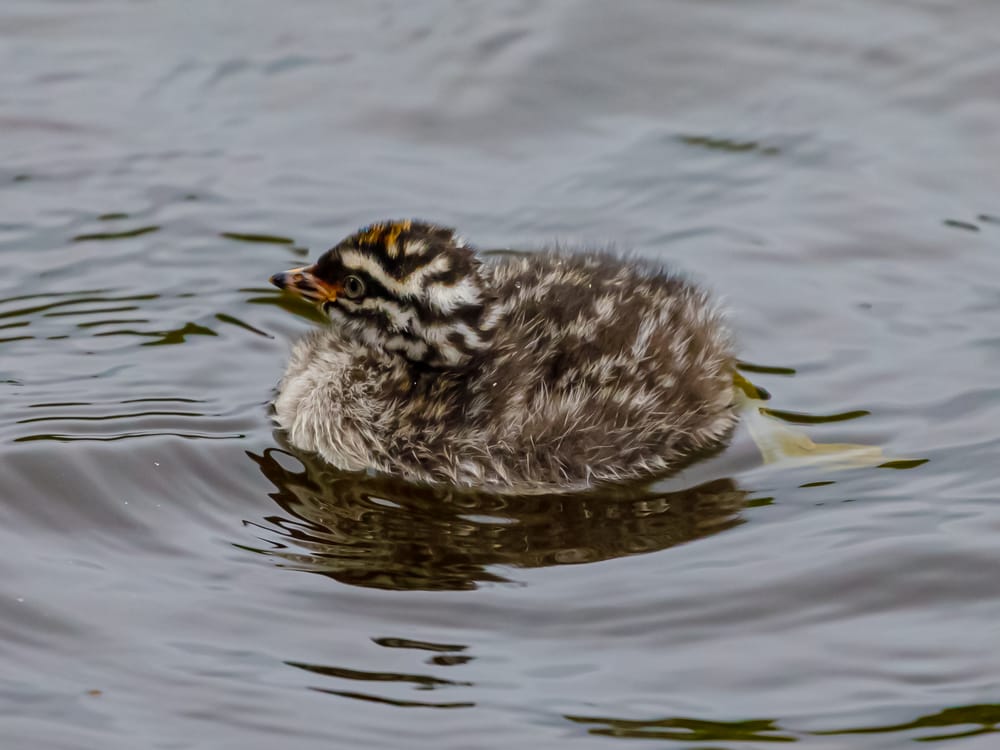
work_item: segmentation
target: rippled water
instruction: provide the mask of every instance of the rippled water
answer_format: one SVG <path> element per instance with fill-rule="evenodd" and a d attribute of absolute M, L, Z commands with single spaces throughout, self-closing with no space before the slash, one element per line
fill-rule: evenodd
<path fill-rule="evenodd" d="M 1000 744 L 1000 478 L 995 464 L 1000 442 L 1000 8 L 993 0 L 817 3 L 739 2 L 196 3 L 10 0 L 0 10 L 0 727 L 3 748 L 566 748 L 668 747 L 750 749 L 785 741 L 816 749 L 904 747 L 921 740 L 967 749 Z M 654 487 L 562 497 L 501 498 L 343 475 L 287 448 L 266 412 L 292 340 L 315 323 L 265 283 L 268 275 L 317 253 L 363 223 L 387 216 L 419 216 L 452 224 L 482 247 L 537 247 L 548 241 L 612 243 L 673 262 L 725 297 L 754 381 L 814 440 L 879 445 L 897 469 L 766 466 L 743 428 L 727 450 Z"/>

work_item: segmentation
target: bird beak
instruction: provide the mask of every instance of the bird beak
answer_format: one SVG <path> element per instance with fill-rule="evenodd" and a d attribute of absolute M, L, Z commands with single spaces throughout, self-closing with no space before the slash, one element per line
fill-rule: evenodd
<path fill-rule="evenodd" d="M 296 295 L 320 305 L 335 300 L 340 289 L 339 285 L 332 285 L 327 283 L 315 276 L 315 265 L 293 269 L 270 276 L 270 283 L 281 289 L 287 290 Z"/>

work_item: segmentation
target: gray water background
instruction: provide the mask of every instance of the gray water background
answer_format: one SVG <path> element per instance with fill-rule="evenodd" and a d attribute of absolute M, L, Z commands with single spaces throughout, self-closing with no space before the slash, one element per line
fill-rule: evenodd
<path fill-rule="evenodd" d="M 166 2 L 6 0 L 0 8 L 0 735 L 2 748 L 701 748 L 743 750 L 792 741 L 805 748 L 998 747 L 1000 718 L 1000 386 L 1000 6 L 992 0 L 561 2 Z M 613 244 L 679 267 L 724 298 L 745 360 L 773 370 L 748 374 L 815 440 L 877 444 L 899 469 L 766 466 L 743 429 L 724 453 L 638 495 L 506 500 L 341 476 L 283 446 L 266 413 L 292 341 L 315 323 L 265 284 L 269 274 L 302 263 L 370 220 L 411 215 L 451 224 L 481 248 Z"/>

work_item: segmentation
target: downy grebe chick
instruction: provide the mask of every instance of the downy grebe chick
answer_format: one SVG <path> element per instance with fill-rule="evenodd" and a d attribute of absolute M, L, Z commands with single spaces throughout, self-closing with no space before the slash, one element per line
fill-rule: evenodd
<path fill-rule="evenodd" d="M 691 283 L 649 265 L 598 252 L 570 253 L 555 251 L 481 259 L 452 229 L 413 220 L 376 223 L 341 241 L 314 264 L 275 275 L 271 282 L 319 305 L 331 321 L 296 344 L 275 403 L 276 420 L 296 448 L 317 453 L 339 469 L 381 471 L 417 481 L 472 485 L 504 492 L 580 488 L 600 482 L 638 479 L 668 472 L 694 453 L 722 444 L 736 422 L 733 381 L 735 363 L 730 336 L 708 294 Z"/>

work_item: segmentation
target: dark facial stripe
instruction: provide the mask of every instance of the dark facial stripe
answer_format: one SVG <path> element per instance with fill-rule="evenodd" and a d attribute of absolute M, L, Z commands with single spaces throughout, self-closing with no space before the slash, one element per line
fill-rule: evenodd
<path fill-rule="evenodd" d="M 480 354 L 496 330 L 479 331 L 492 298 L 479 300 L 478 263 L 471 248 L 455 243 L 452 230 L 416 222 L 388 222 L 369 227 L 346 239 L 321 257 L 316 264 L 316 276 L 330 283 L 342 285 L 346 275 L 356 275 L 365 283 L 365 294 L 352 301 L 342 294 L 329 308 L 331 318 L 342 318 L 353 331 L 369 340 L 380 339 L 387 349 L 399 351 L 413 361 L 420 361 L 433 366 L 458 364 Z M 423 242 L 422 253 L 406 255 L 406 244 Z M 437 304 L 458 304 L 449 313 L 442 313 Z M 397 284 L 416 296 L 402 298 Z M 433 290 L 438 292 L 433 307 L 430 301 Z M 345 257 L 351 265 L 360 267 L 345 267 Z M 465 287 L 471 281 L 475 291 Z M 449 288 L 455 288 L 455 294 L 448 295 Z M 412 345 L 401 348 L 402 341 Z"/>
<path fill-rule="evenodd" d="M 441 324 L 464 323 L 472 328 L 476 328 L 481 320 L 483 309 L 481 305 L 464 305 L 447 314 L 442 313 L 436 309 L 421 305 L 413 308 L 420 323 L 426 325 Z"/>
<path fill-rule="evenodd" d="M 379 308 L 357 308 L 350 306 L 358 302 L 338 297 L 338 298 L 333 304 L 337 305 L 341 312 L 346 315 L 361 320 L 361 319 L 373 322 L 381 328 L 387 331 L 391 329 L 393 325 L 392 319 L 389 313 Z"/>
<path fill-rule="evenodd" d="M 351 270 L 344 275 L 354 275 L 360 277 L 365 284 L 365 290 L 364 294 L 359 301 L 369 297 L 376 297 L 388 300 L 395 300 L 396 298 L 377 280 L 363 270 Z"/>

